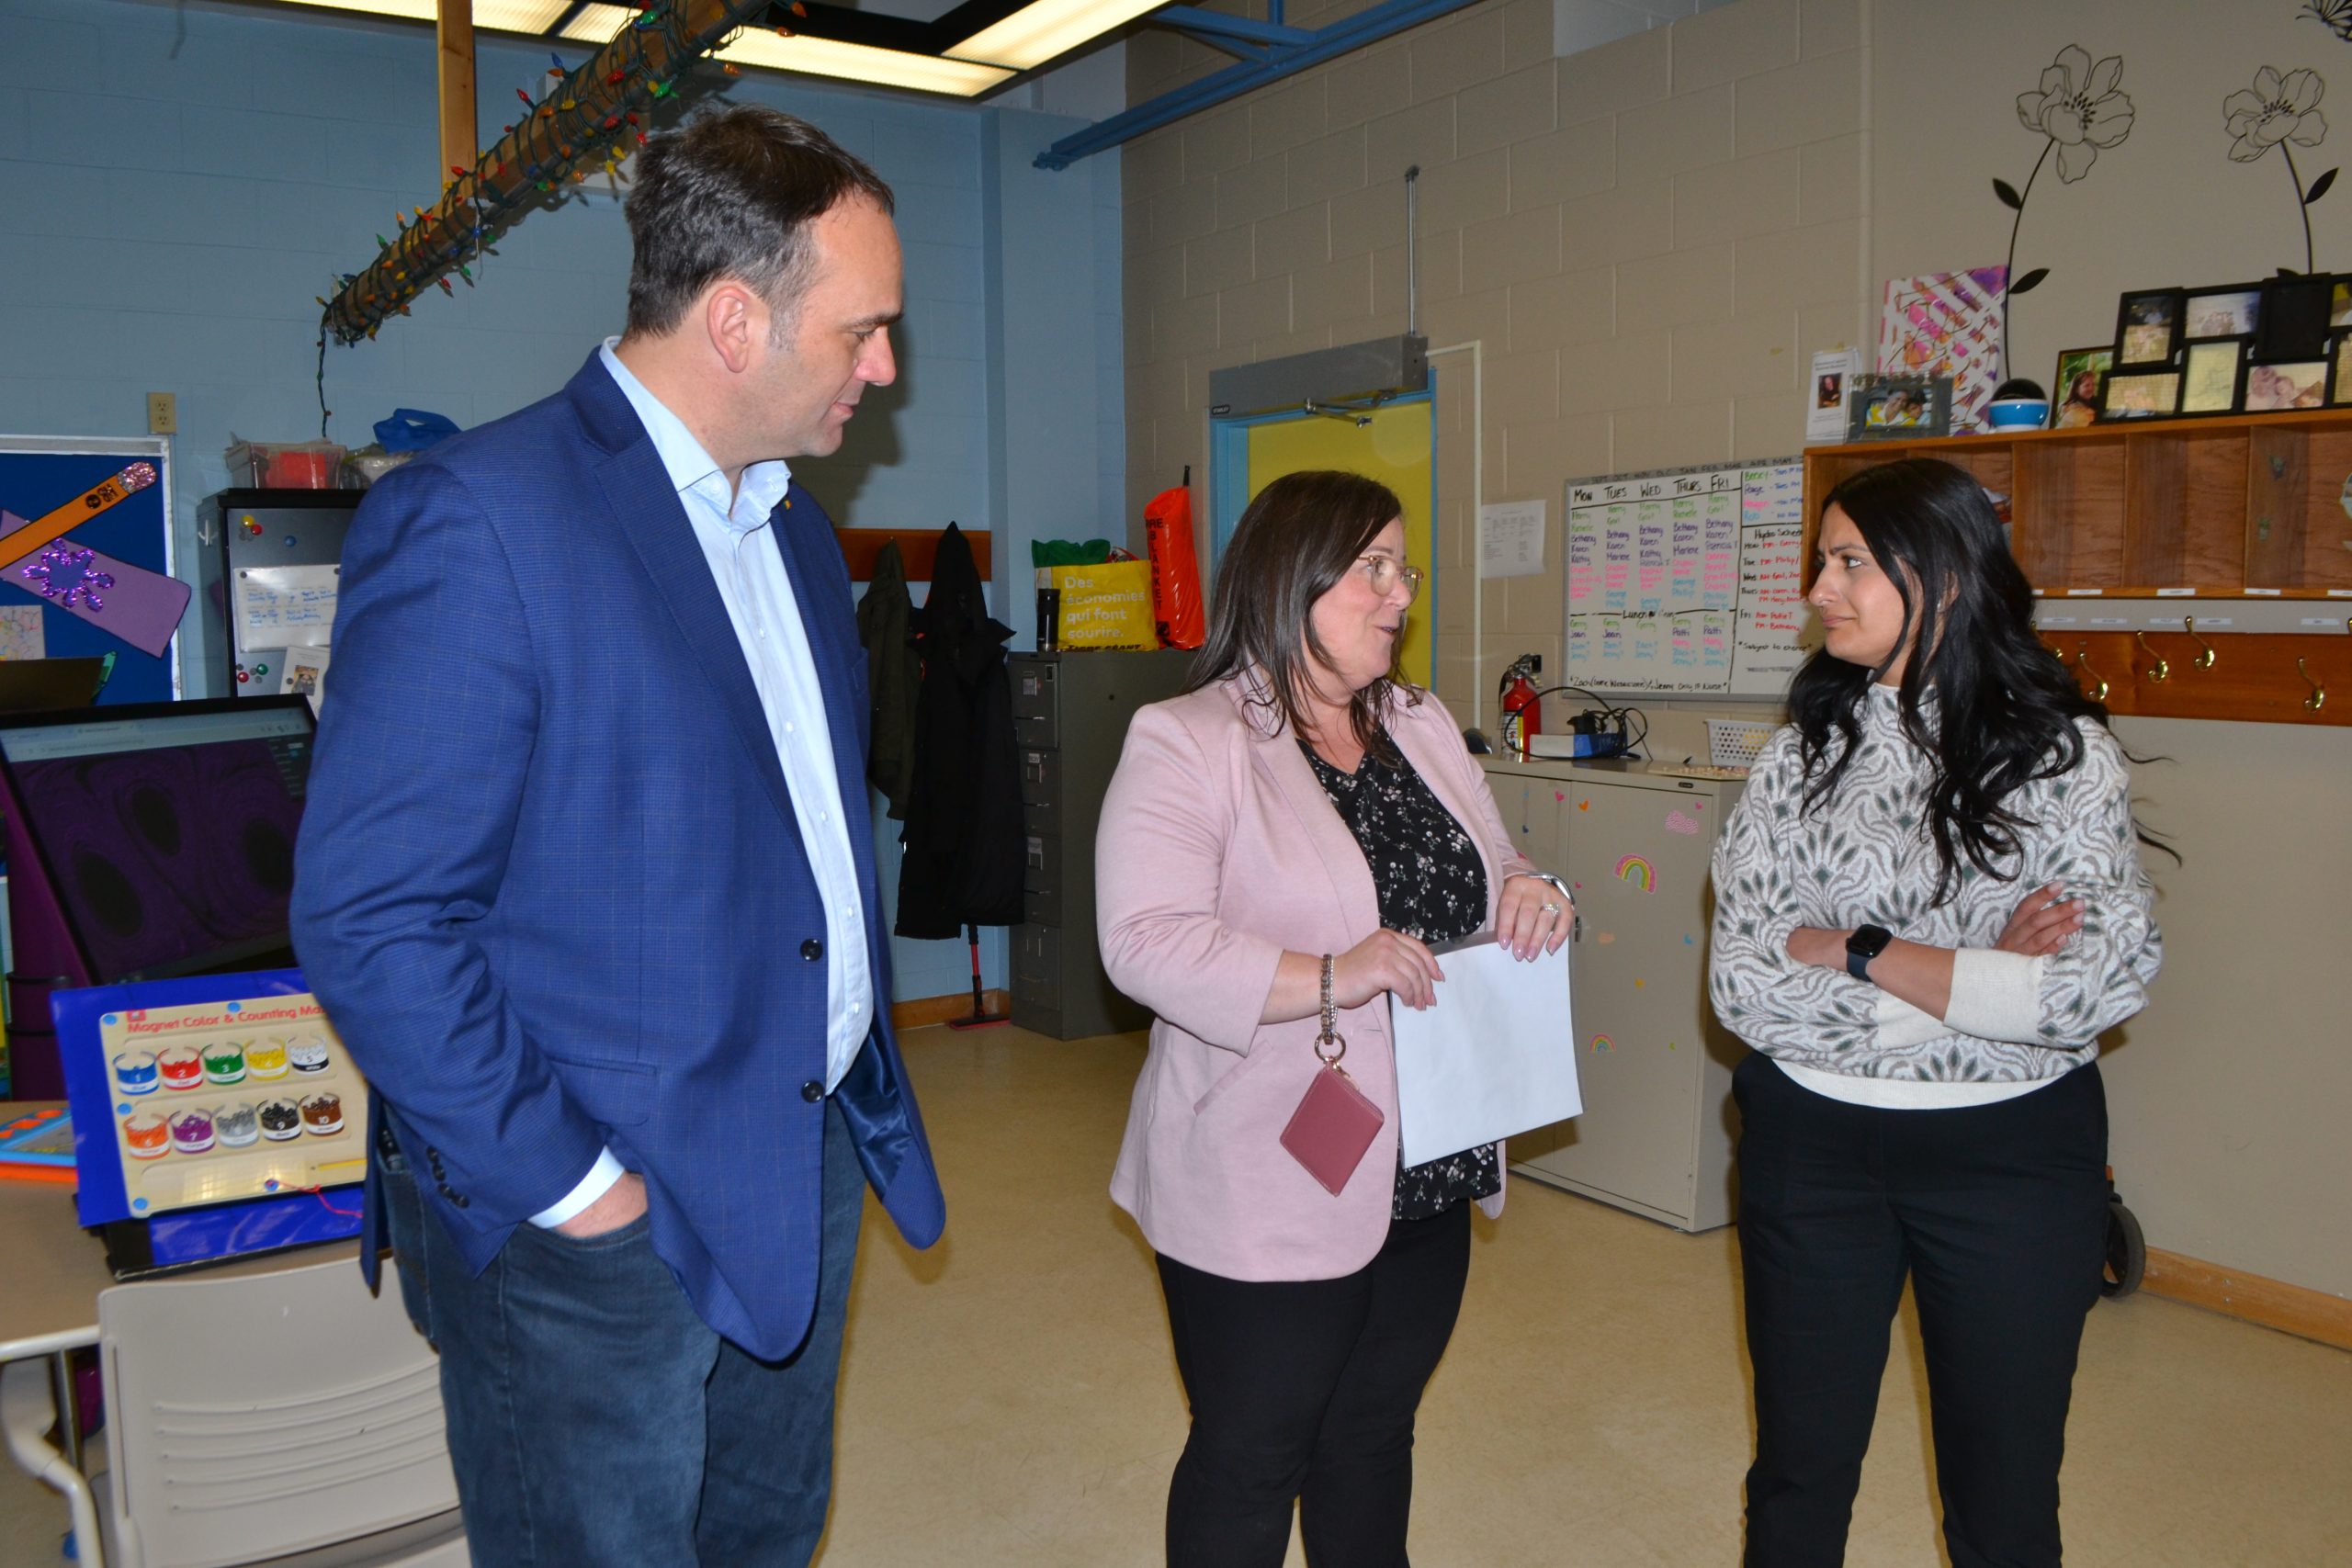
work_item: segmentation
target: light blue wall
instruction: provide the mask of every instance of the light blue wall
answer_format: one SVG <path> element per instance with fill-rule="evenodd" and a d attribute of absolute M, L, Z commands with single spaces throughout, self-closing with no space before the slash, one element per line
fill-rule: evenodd
<path fill-rule="evenodd" d="M 990 445 L 1002 459 L 990 470 L 992 513 L 1004 521 L 1008 548 L 996 574 L 1018 649 L 1035 646 L 1035 601 L 1027 540 L 1106 538 L 1124 543 L 1124 414 L 1120 161 L 1100 155 L 1057 173 L 1035 168 L 1035 154 L 1087 122 L 1052 114 L 1006 108 L 988 115 L 981 138 L 981 182 L 990 222 L 986 261 L 989 302 L 985 365 L 989 377 Z"/>
<path fill-rule="evenodd" d="M 401 213 L 438 199 L 434 50 L 429 28 L 118 0 L 0 0 L 0 433 L 80 435 L 143 434 L 147 391 L 178 395 L 175 507 L 180 559 L 194 559 L 196 502 L 228 482 L 223 453 L 232 437 L 283 441 L 318 436 L 317 320 L 333 273 L 360 271 Z M 1025 616 L 1027 549 L 1041 494 L 1084 496 L 1113 509 L 1123 493 L 1116 160 L 1055 177 L 1006 225 L 983 164 L 1004 145 L 996 122 L 1011 116 L 1028 136 L 1067 119 L 711 72 L 686 97 L 774 103 L 816 121 L 894 185 L 908 273 L 899 383 L 869 394 L 842 451 L 797 470 L 843 525 L 993 528 L 999 542 L 998 603 L 1018 560 L 1015 615 Z M 432 409 L 471 426 L 557 389 L 623 318 L 629 243 L 617 200 L 598 178 L 509 231 L 471 290 L 430 294 L 370 344 L 326 351 L 328 437 L 357 446 L 395 406 Z M 486 144 L 547 82 L 548 48 L 485 38 L 478 51 L 479 126 Z M 893 952 L 899 998 L 947 994 L 969 985 L 962 943 L 898 942 Z M 1011 320 L 1017 344 L 1071 305 L 1061 290 L 1073 265 L 1091 280 L 1074 321 L 1083 357 L 1022 352 L 1016 377 L 989 355 Z M 1032 400 L 1059 412 L 1081 401 L 1094 413 L 1083 442 L 991 441 L 990 429 L 1033 434 Z M 1003 935 L 983 932 L 983 977 L 1004 984 Z M 895 824 L 879 832 L 884 886 L 896 889 Z"/>

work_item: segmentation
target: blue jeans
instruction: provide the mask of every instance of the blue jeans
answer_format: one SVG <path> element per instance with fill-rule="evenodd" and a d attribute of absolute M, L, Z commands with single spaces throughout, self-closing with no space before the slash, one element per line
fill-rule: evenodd
<path fill-rule="evenodd" d="M 829 1103 L 823 1142 L 822 1233 L 815 1318 L 802 1348 L 779 1364 L 756 1360 L 704 1325 L 651 1246 L 646 1219 L 582 1242 L 524 1224 L 481 1276 L 472 1276 L 437 1221 L 426 1216 L 401 1154 L 382 1152 L 388 1215 L 409 1313 L 439 1350 L 447 1435 L 473 1561 L 489 1568 L 654 1568 L 697 1563 L 729 1568 L 805 1568 L 823 1532 L 830 1494 L 834 1395 L 865 1181 L 840 1110 Z"/>

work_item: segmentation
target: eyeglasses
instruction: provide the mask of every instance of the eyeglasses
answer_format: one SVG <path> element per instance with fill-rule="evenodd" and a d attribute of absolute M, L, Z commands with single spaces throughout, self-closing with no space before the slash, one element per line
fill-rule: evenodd
<path fill-rule="evenodd" d="M 1417 597 L 1425 577 L 1423 570 L 1385 555 L 1370 554 L 1358 558 L 1356 565 L 1363 570 L 1371 586 L 1376 594 L 1385 597 L 1402 579 L 1408 598 Z"/>

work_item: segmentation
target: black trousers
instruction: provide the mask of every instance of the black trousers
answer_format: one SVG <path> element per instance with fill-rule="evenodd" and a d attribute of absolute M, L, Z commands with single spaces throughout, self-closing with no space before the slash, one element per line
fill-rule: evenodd
<path fill-rule="evenodd" d="M 1468 1202 L 1427 1219 L 1393 1221 L 1381 1252 L 1358 1272 L 1328 1281 L 1236 1281 L 1158 1258 L 1177 1360 L 1190 1403 L 1193 1426 L 1170 1486 L 1166 1542 L 1170 1568 L 1281 1568 L 1296 1503 L 1306 1555 L 1313 1568 L 1406 1568 L 1414 1422 L 1419 1398 L 1451 1337 L 1466 1280 L 1470 1235 Z"/>
<path fill-rule="evenodd" d="M 1887 1358 L 1889 1328 L 1907 1273 L 1914 1286 L 1928 1374 L 1936 1471 L 1953 1568 L 2054 1568 L 2061 1562 L 2058 1475 L 2083 1320 L 2098 1295 L 2107 1218 L 2106 1107 L 2098 1067 L 2081 1068 L 2030 1094 L 1984 1107 L 1887 1111 L 1838 1101 L 1805 1089 L 1758 1054 L 1739 1066 L 1733 1086 L 1742 1111 L 1739 1229 L 1758 1428 L 1758 1453 L 1747 1479 L 1747 1568 L 1822 1568 L 1840 1562 Z"/>

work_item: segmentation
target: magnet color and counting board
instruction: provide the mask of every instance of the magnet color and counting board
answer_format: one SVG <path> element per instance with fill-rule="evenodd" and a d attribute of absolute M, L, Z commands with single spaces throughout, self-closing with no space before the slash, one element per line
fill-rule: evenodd
<path fill-rule="evenodd" d="M 179 1210 L 360 1182 L 366 1170 L 367 1087 L 297 970 L 61 991 L 53 1001 L 72 1097 L 83 1224 L 143 1219 Z"/>

